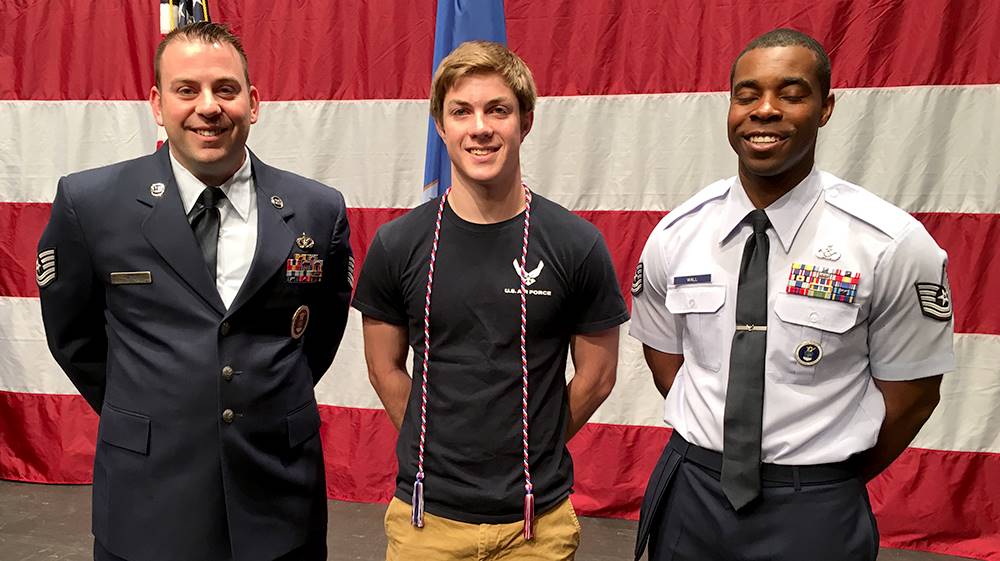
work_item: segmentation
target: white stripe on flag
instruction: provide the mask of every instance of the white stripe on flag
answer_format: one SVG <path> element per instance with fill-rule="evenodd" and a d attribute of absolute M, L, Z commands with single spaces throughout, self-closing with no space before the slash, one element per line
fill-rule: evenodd
<path fill-rule="evenodd" d="M 669 210 L 711 181 L 735 174 L 735 160 L 724 130 L 727 101 L 725 93 L 542 98 L 539 103 L 533 131 L 527 137 L 522 158 L 526 180 L 541 193 L 575 210 Z M 837 90 L 836 112 L 820 134 L 818 166 L 859 184 L 911 212 L 1000 213 L 996 182 L 1000 169 L 994 143 L 986 142 L 1000 126 L 1000 85 Z M 251 131 L 250 146 L 265 161 L 338 187 L 353 207 L 411 207 L 419 204 L 426 139 L 427 102 L 422 100 L 264 102 L 260 121 Z M 9 159 L 0 166 L 0 201 L 51 202 L 59 175 L 147 154 L 156 143 L 156 127 L 146 102 L 74 101 L 70 102 L 0 101 L 0 119 L 19 142 L 8 147 Z"/>
<path fill-rule="evenodd" d="M 941 403 L 912 446 L 934 449 L 1000 453 L 1000 436 L 995 429 L 996 423 L 984 418 L 984 413 L 994 411 L 1000 399 L 1000 387 L 996 383 L 994 369 L 1000 358 L 1000 336 L 990 335 L 960 334 L 955 337 L 959 371 L 945 375 Z M 0 390 L 44 394 L 69 394 L 77 392 L 49 355 L 42 329 L 38 300 L 29 298 L 0 298 Z M 628 323 L 622 327 L 618 380 L 611 396 L 593 417 L 592 422 L 631 425 L 662 426 L 662 403 L 643 360 L 641 344 L 627 335 Z M 352 309 L 344 338 L 332 367 L 316 388 L 319 403 L 349 407 L 378 409 L 382 407 L 368 381 L 364 358 L 360 314 Z"/>

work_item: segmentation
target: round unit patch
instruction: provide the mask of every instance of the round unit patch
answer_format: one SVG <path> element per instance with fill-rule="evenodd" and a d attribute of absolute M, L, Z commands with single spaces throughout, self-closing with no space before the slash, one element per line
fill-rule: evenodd
<path fill-rule="evenodd" d="M 810 341 L 804 341 L 797 346 L 795 354 L 797 362 L 804 366 L 813 366 L 821 360 L 823 354 L 821 346 L 818 343 Z"/>
<path fill-rule="evenodd" d="M 309 320 L 310 312 L 309 307 L 305 305 L 300 305 L 293 315 L 291 325 L 291 337 L 294 339 L 298 339 L 305 333 Z"/>

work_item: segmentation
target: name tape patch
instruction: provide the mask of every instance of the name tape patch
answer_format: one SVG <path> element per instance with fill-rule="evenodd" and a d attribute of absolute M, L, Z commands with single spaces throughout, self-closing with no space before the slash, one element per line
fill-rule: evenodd
<path fill-rule="evenodd" d="M 110 281 L 112 285 L 127 285 L 148 284 L 152 284 L 151 271 L 134 271 L 130 272 L 110 272 Z"/>
<path fill-rule="evenodd" d="M 701 274 L 697 275 L 679 276 L 674 277 L 673 282 L 674 285 L 680 285 L 699 284 L 710 283 L 712 278 L 712 274 Z"/>

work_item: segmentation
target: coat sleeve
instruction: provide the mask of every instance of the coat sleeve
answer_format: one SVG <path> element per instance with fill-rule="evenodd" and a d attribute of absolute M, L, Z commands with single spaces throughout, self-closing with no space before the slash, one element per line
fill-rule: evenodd
<path fill-rule="evenodd" d="M 96 412 L 100 413 L 105 391 L 108 341 L 105 328 L 105 295 L 102 281 L 96 275 L 82 229 L 68 189 L 66 178 L 62 178 L 59 183 L 50 218 L 38 245 L 39 256 L 36 265 L 36 280 L 39 286 L 41 308 L 48 346 L 55 359 L 78 390 Z"/>
<path fill-rule="evenodd" d="M 334 223 L 327 256 L 324 260 L 323 294 L 315 304 L 316 309 L 312 319 L 316 324 L 311 325 L 304 344 L 308 362 L 312 371 L 314 384 L 318 382 L 328 369 L 334 358 L 343 336 L 346 326 L 350 301 L 353 288 L 354 260 L 350 242 L 350 230 L 345 202 L 342 195 L 337 191 L 338 207 L 333 219 Z"/>

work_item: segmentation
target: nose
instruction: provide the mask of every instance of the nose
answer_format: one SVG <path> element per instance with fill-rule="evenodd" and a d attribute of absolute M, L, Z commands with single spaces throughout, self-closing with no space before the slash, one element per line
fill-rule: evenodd
<path fill-rule="evenodd" d="M 470 133 L 473 137 L 480 138 L 488 138 L 494 133 L 486 117 L 486 114 L 478 110 L 475 114 L 473 126 Z"/>
<path fill-rule="evenodd" d="M 220 105 L 214 94 L 210 89 L 206 89 L 200 97 L 196 110 L 199 115 L 210 118 L 218 115 L 221 111 Z"/>
<path fill-rule="evenodd" d="M 780 109 L 776 104 L 776 97 L 769 93 L 765 93 L 760 99 L 750 115 L 750 119 L 758 121 L 765 122 L 780 120 L 782 116 Z"/>

